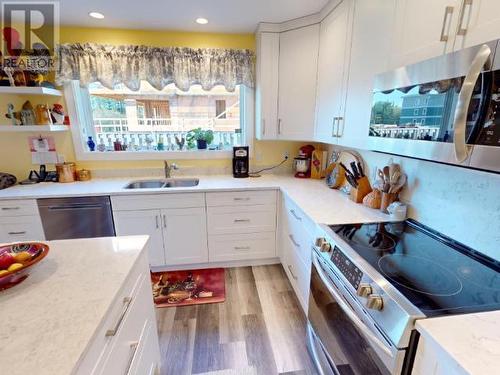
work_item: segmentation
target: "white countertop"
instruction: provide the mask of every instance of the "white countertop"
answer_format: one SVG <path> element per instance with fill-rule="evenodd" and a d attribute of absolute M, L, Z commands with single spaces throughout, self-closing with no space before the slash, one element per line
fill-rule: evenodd
<path fill-rule="evenodd" d="M 18 185 L 0 191 L 0 200 L 11 199 L 42 198 L 78 196 L 103 195 L 158 194 L 169 194 L 183 192 L 199 192 L 262 189 L 280 189 L 285 193 L 316 223 L 337 224 L 364 222 L 377 222 L 390 220 L 389 216 L 378 211 L 350 201 L 346 195 L 339 191 L 327 187 L 324 180 L 300 179 L 289 176 L 267 175 L 257 178 L 250 178 L 236 179 L 229 175 L 203 175 L 198 177 L 200 181 L 198 186 L 190 187 L 159 189 L 136 189 L 132 190 L 123 188 L 127 183 L 133 180 L 141 180 L 147 178 L 128 178 L 96 179 L 86 182 L 64 183 L 43 183 L 32 185 Z"/>
<path fill-rule="evenodd" d="M 453 366 L 453 374 L 461 374 L 482 375 L 499 373 L 500 353 L 500 311 L 489 312 L 441 317 L 417 321 L 417 329 L 439 352 L 438 358 L 446 358 Z"/>
<path fill-rule="evenodd" d="M 0 370 L 1 374 L 18 375 L 30 374 L 45 375 L 65 375 L 70 374 L 82 355 L 118 292 L 132 269 L 148 240 L 147 235 L 126 237 L 55 241 L 46 242 L 50 248 L 48 256 L 34 267 L 27 279 L 13 288 L 0 292 Z"/>

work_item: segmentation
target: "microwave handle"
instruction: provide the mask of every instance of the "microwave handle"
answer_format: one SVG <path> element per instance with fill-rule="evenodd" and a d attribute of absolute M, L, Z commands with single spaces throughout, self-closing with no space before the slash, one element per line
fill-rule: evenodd
<path fill-rule="evenodd" d="M 466 126 L 468 110 L 476 82 L 483 68 L 490 69 L 491 65 L 491 49 L 487 44 L 481 46 L 472 63 L 463 83 L 459 94 L 457 106 L 455 111 L 454 122 L 454 141 L 455 157 L 458 162 L 462 162 L 467 159 L 468 153 L 466 135 Z"/>
<path fill-rule="evenodd" d="M 334 298 L 343 311 L 349 318 L 352 323 L 363 333 L 363 335 L 373 343 L 382 351 L 389 356 L 393 358 L 393 355 L 386 345 L 383 344 L 370 330 L 356 315 L 344 301 L 342 297 L 330 284 L 331 283 L 328 279 L 319 263 L 317 259 L 317 255 L 313 252 L 313 265 L 316 269 L 323 283 L 328 290 Z"/>

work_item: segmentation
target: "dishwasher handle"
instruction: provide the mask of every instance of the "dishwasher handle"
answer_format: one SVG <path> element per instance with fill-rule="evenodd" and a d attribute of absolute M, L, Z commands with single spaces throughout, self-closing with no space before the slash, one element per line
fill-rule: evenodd
<path fill-rule="evenodd" d="M 73 204 L 61 205 L 47 206 L 48 210 L 55 211 L 71 210 L 90 209 L 102 209 L 107 207 L 109 205 L 97 204 L 85 204 L 81 203 L 83 204 Z"/>

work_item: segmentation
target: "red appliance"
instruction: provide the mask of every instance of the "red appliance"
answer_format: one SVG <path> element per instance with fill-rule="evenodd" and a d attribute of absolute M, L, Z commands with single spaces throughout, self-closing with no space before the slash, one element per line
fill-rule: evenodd
<path fill-rule="evenodd" d="M 310 178 L 311 174 L 311 162 L 312 154 L 315 149 L 313 145 L 304 145 L 299 150 L 299 155 L 294 158 L 294 170 L 296 171 L 295 176 L 297 178 Z"/>

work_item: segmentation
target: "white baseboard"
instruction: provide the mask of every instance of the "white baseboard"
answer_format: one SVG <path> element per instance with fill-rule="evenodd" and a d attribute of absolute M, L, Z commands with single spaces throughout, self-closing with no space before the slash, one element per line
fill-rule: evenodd
<path fill-rule="evenodd" d="M 205 263 L 191 264 L 181 265 L 167 266 L 151 267 L 151 272 L 157 272 L 177 270 L 201 269 L 212 268 L 226 268 L 239 267 L 256 266 L 277 264 L 281 263 L 280 258 L 274 258 L 262 259 L 233 261 L 219 262 Z"/>

